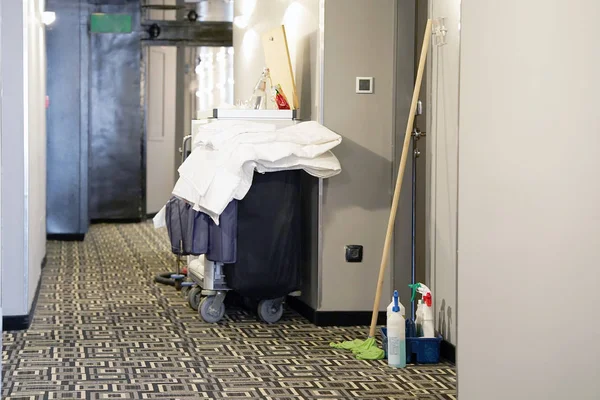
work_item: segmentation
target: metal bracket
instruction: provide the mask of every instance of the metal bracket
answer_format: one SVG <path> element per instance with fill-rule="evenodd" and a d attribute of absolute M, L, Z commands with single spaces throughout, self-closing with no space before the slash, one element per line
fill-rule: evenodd
<path fill-rule="evenodd" d="M 209 313 L 218 313 L 222 304 L 223 303 L 226 296 L 226 292 L 224 291 L 217 291 L 215 298 L 213 302 L 210 306 L 209 309 Z"/>
<path fill-rule="evenodd" d="M 418 116 L 419 116 L 423 114 L 423 108 L 422 101 L 420 100 L 418 100 L 415 115 Z"/>
<path fill-rule="evenodd" d="M 421 131 L 417 128 L 414 128 L 411 135 L 415 140 L 417 140 L 421 138 L 426 136 L 426 132 Z"/>
<path fill-rule="evenodd" d="M 188 155 L 187 148 L 186 144 L 192 139 L 192 135 L 188 135 L 184 137 L 182 143 L 182 147 L 179 148 L 179 153 L 181 153 L 182 157 L 181 162 L 183 163 L 186 159 Z"/>
<path fill-rule="evenodd" d="M 231 22 L 221 21 L 204 21 L 200 22 L 182 21 L 160 20 L 145 20 L 141 22 L 141 41 L 143 45 L 172 45 L 176 44 L 188 46 L 196 46 L 229 47 L 233 46 L 233 30 Z"/>

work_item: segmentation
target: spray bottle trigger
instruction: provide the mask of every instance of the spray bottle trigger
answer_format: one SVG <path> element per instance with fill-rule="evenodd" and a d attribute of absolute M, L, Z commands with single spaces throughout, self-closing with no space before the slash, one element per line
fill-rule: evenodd
<path fill-rule="evenodd" d="M 423 296 L 424 303 L 425 302 L 428 307 L 431 307 L 432 303 L 432 299 L 430 291 Z"/>
<path fill-rule="evenodd" d="M 411 302 L 413 302 L 418 288 L 420 287 L 420 284 L 418 283 L 414 283 L 416 284 L 409 284 L 408 286 L 412 289 L 412 293 Z"/>

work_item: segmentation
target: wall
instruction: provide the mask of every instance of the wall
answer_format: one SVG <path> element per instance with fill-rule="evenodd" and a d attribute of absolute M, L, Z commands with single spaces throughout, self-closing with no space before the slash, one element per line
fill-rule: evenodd
<path fill-rule="evenodd" d="M 56 12 L 57 18 L 56 22 L 46 28 L 47 75 L 52 78 L 47 81 L 47 93 L 49 97 L 50 105 L 47 111 L 47 196 L 47 235 L 86 235 L 89 226 L 88 207 L 88 194 L 89 108 L 89 35 L 87 25 L 80 22 L 88 16 L 88 6 L 84 1 L 62 0 L 47 0 L 46 9 Z"/>
<path fill-rule="evenodd" d="M 342 174 L 324 182 L 323 201 L 323 232 L 321 297 L 319 311 L 368 311 L 373 309 L 373 299 L 390 208 L 392 192 L 394 145 L 395 7 L 394 0 L 379 0 L 375 8 L 371 0 L 326 0 L 324 34 L 325 49 L 324 62 L 323 96 L 324 125 L 343 136 L 343 142 L 334 150 L 342 165 Z M 347 244 L 363 244 L 364 256 L 362 263 L 345 263 L 343 247 Z M 355 80 L 357 76 L 374 76 L 374 93 L 369 95 L 355 94 Z M 391 267 L 387 272 L 381 302 L 382 309 L 389 303 L 391 295 Z"/>
<path fill-rule="evenodd" d="M 23 52 L 24 48 L 23 6 L 22 1 L 2 0 L 2 14 L 1 54 L 3 84 L 3 99 L 10 98 L 10 102 L 2 101 L 2 210 L 2 229 L 3 233 L 2 258 L 3 315 L 21 315 L 27 312 L 26 295 L 27 275 L 25 253 L 25 232 L 23 228 L 25 221 L 24 195 L 25 191 L 24 168 L 24 92 L 23 86 L 25 69 Z"/>
<path fill-rule="evenodd" d="M 40 275 L 42 261 L 45 254 L 45 167 L 45 57 L 44 30 L 40 20 L 41 1 L 31 2 L 25 1 L 3 0 L 2 49 L 3 98 L 12 100 L 2 102 L 2 217 L 3 244 L 2 258 L 3 316 L 24 315 L 28 313 L 34 298 Z"/>
<path fill-rule="evenodd" d="M 300 118 L 304 120 L 317 120 L 320 101 L 318 68 L 319 62 L 319 0 L 282 0 L 275 2 L 271 0 L 239 0 L 234 3 L 234 82 L 234 99 L 243 101 L 250 98 L 255 85 L 265 65 L 264 53 L 261 42 L 261 35 L 281 24 L 285 25 L 292 67 L 294 73 L 300 104 Z"/>
<path fill-rule="evenodd" d="M 416 23 L 415 19 L 417 2 L 397 2 L 396 13 L 395 75 L 394 79 L 395 99 L 391 105 L 394 113 L 393 154 L 393 180 L 391 184 L 395 186 L 398 170 L 400 163 L 406 129 L 408 115 L 414 87 L 416 69 L 414 64 L 415 38 Z M 392 276 L 392 289 L 398 290 L 401 303 L 410 311 L 410 301 L 412 292 L 408 286 L 411 282 L 412 270 L 411 256 L 412 248 L 412 215 L 411 211 L 413 166 L 412 162 L 413 146 L 411 140 L 403 179 L 398 213 L 395 221 L 393 251 L 389 266 Z M 424 281 L 424 260 L 420 260 L 418 249 L 422 249 L 424 255 L 424 246 L 415 249 L 415 256 L 416 282 Z M 424 196 L 417 193 L 416 202 L 424 203 Z M 424 230 L 416 226 L 416 232 L 424 236 Z M 417 224 L 424 225 L 424 218 L 417 218 Z M 418 126 L 419 118 L 415 118 L 414 126 Z M 424 206 L 415 208 L 424 213 Z M 421 157 L 418 161 L 423 161 L 425 157 Z M 420 244 L 416 236 L 416 245 Z M 379 108 L 384 104 L 378 103 Z M 420 145 L 425 142 L 421 139 Z"/>
<path fill-rule="evenodd" d="M 460 0 L 431 0 L 429 16 L 434 19 L 444 17 L 447 30 L 445 46 L 438 46 L 432 41 L 428 63 L 429 88 L 427 106 L 429 113 L 427 128 L 427 180 L 428 197 L 427 210 L 428 219 L 427 227 L 429 284 L 433 294 L 436 317 L 436 328 L 451 344 L 456 344 L 456 287 L 457 225 L 458 123 L 459 48 L 460 40 Z"/>
<path fill-rule="evenodd" d="M 25 134 L 28 141 L 28 152 L 25 152 L 28 175 L 26 175 L 28 191 L 26 195 L 28 199 L 27 207 L 28 231 L 28 310 L 32 305 L 41 273 L 41 266 L 46 253 L 46 111 L 45 107 L 46 85 L 46 64 L 45 25 L 41 22 L 44 4 L 43 0 L 25 1 L 25 18 L 27 48 L 26 53 L 27 67 L 27 79 L 25 84 L 27 89 Z"/>
<path fill-rule="evenodd" d="M 598 315 L 600 271 L 600 179 L 600 122 L 598 104 L 600 59 L 596 31 L 600 3 L 594 0 L 562 1 L 479 0 L 462 2 L 460 81 L 458 251 L 458 397 L 462 400 L 538 399 L 555 400 L 570 398 L 586 400 L 598 399 L 600 388 L 598 363 L 600 326 Z"/>
<path fill-rule="evenodd" d="M 145 148 L 141 86 L 141 47 L 139 26 L 141 13 L 140 0 L 81 0 L 88 5 L 91 13 L 125 13 L 132 16 L 133 33 L 106 33 L 89 35 L 89 83 L 89 100 L 91 104 L 89 118 L 89 215 L 92 220 L 140 220 L 146 218 L 145 185 Z M 84 17 L 89 21 L 89 14 Z"/>

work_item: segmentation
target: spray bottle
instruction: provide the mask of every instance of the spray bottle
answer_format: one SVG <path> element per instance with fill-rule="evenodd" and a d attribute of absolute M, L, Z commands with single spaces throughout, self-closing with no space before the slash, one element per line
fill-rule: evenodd
<path fill-rule="evenodd" d="M 409 284 L 412 290 L 412 296 L 411 301 L 414 301 L 415 294 L 418 292 L 422 295 L 422 301 L 418 306 L 416 313 L 416 321 L 418 336 L 422 336 L 428 338 L 435 338 L 435 333 L 433 317 L 432 298 L 430 289 L 425 285 L 421 283 Z"/>
<path fill-rule="evenodd" d="M 391 303 L 388 305 L 387 310 L 387 318 L 389 318 L 392 312 L 392 310 L 395 304 L 395 296 L 397 293 L 397 291 L 394 291 L 394 295 L 392 297 Z M 407 316 L 406 315 L 405 311 L 405 307 L 400 302 L 398 298 L 398 304 L 400 308 L 400 312 L 403 317 Z"/>
<path fill-rule="evenodd" d="M 402 368 L 406 367 L 406 355 L 405 332 L 406 327 L 405 320 L 400 311 L 398 295 L 398 291 L 394 291 L 394 305 L 390 314 L 387 319 L 387 337 L 388 361 L 388 365 L 395 368 Z"/>

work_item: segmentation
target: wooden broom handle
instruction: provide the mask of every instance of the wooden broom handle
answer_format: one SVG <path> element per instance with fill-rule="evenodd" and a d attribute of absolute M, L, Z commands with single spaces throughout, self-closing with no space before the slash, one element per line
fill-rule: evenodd
<path fill-rule="evenodd" d="M 386 269 L 389 259 L 389 255 L 394 228 L 394 224 L 400 197 L 403 178 L 407 161 L 408 152 L 417 105 L 424 71 L 427 54 L 431 37 L 432 25 L 432 20 L 429 19 L 426 26 L 414 89 L 405 134 L 400 164 L 397 176 L 391 209 L 388 224 L 383 250 L 376 291 L 370 328 L 369 337 L 374 338 L 377 322 L 382 288 Z"/>

